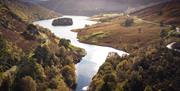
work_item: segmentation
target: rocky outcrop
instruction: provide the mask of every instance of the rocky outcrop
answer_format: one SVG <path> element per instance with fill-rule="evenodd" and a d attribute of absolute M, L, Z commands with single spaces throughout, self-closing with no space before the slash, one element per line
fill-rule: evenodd
<path fill-rule="evenodd" d="M 68 26 L 73 25 L 73 20 L 70 18 L 58 18 L 60 19 L 55 19 L 52 24 L 54 26 Z"/>

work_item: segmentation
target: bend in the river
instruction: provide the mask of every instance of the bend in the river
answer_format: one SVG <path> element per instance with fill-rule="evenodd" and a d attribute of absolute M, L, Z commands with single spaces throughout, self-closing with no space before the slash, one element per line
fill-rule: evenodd
<path fill-rule="evenodd" d="M 83 87 L 88 86 L 93 76 L 95 75 L 99 68 L 99 66 L 103 64 L 106 59 L 107 56 L 109 52 L 116 52 L 121 56 L 124 54 L 128 54 L 122 51 L 118 50 L 117 50 L 113 48 L 100 46 L 87 44 L 83 43 L 80 43 L 77 38 L 77 33 L 70 31 L 73 29 L 77 29 L 86 27 L 84 26 L 87 25 L 91 25 L 96 23 L 96 22 L 88 20 L 88 17 L 82 16 L 62 16 L 65 17 L 72 18 L 73 20 L 73 25 L 71 26 L 60 26 L 56 27 L 52 26 L 52 21 L 55 19 L 45 20 L 34 22 L 34 24 L 36 24 L 45 28 L 47 28 L 53 33 L 57 36 L 61 38 L 69 39 L 70 40 L 72 45 L 82 48 L 86 50 L 87 54 L 86 56 L 82 58 L 81 62 L 76 65 L 77 72 L 76 70 L 78 83 L 76 90 L 77 91 L 82 91 L 83 89 Z"/>

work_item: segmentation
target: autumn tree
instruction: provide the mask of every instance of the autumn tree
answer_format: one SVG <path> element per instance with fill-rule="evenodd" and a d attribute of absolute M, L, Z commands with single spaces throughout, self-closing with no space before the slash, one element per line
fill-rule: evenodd
<path fill-rule="evenodd" d="M 6 50 L 6 42 L 2 36 L 1 34 L 0 37 L 0 58 L 5 54 Z"/>
<path fill-rule="evenodd" d="M 144 90 L 145 91 L 153 91 L 151 86 L 147 85 Z"/>
<path fill-rule="evenodd" d="M 75 76 L 74 69 L 69 66 L 65 66 L 62 70 L 61 72 L 63 76 L 65 79 L 66 84 L 70 87 L 73 88 L 74 88 L 75 84 L 76 86 L 76 81 Z"/>
<path fill-rule="evenodd" d="M 36 86 L 37 86 L 36 82 L 31 78 L 33 77 L 27 76 L 25 77 L 23 77 L 20 81 L 18 85 L 19 85 L 19 91 L 36 91 Z"/>
<path fill-rule="evenodd" d="M 65 48 L 69 47 L 69 46 L 71 42 L 70 40 L 64 39 L 60 39 L 59 44 L 60 47 L 61 45 L 65 47 Z"/>
<path fill-rule="evenodd" d="M 108 74 L 107 74 L 103 77 L 104 83 L 100 91 L 114 91 L 116 86 L 116 80 L 117 78 L 115 74 L 111 73 L 110 73 Z"/>
<path fill-rule="evenodd" d="M 37 58 L 38 61 L 41 65 L 44 61 L 46 63 L 50 60 L 50 56 L 47 48 L 43 46 L 42 48 L 42 46 L 38 46 L 35 50 L 34 53 L 34 57 Z"/>
<path fill-rule="evenodd" d="M 132 26 L 134 22 L 134 19 L 132 18 L 127 18 L 124 23 L 125 26 L 128 27 Z"/>

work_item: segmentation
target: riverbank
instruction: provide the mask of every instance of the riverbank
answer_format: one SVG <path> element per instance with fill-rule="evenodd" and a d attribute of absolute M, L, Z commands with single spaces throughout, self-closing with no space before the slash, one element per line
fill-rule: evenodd
<path fill-rule="evenodd" d="M 74 30 L 78 32 L 78 37 L 79 41 L 86 43 L 100 45 L 109 46 L 117 49 L 121 49 L 128 52 L 132 52 L 137 49 L 140 48 L 145 47 L 152 44 L 152 43 L 157 42 L 160 40 L 160 34 L 161 30 L 164 30 L 171 31 L 174 26 L 179 26 L 179 12 L 176 10 L 179 10 L 178 6 L 179 2 L 175 0 L 176 1 L 169 1 L 168 3 L 164 3 L 150 7 L 140 10 L 130 14 L 131 15 L 123 14 L 105 14 L 93 16 L 91 20 L 96 20 L 101 22 L 101 23 L 91 26 L 87 26 L 86 28 L 78 30 Z M 133 21 L 130 25 L 126 26 L 128 22 L 127 23 L 128 19 Z M 164 27 L 160 27 L 161 24 L 164 24 Z M 170 27 L 165 25 L 173 25 Z"/>
<path fill-rule="evenodd" d="M 147 23 L 136 17 L 131 17 L 134 19 L 134 23 L 133 25 L 128 27 L 124 26 L 124 21 L 125 21 L 130 17 L 123 15 L 121 15 L 121 16 L 117 18 L 113 18 L 107 22 L 100 23 L 92 26 L 87 27 L 83 29 L 77 30 L 75 31 L 78 31 L 78 37 L 79 41 L 86 43 L 99 45 L 108 46 L 128 52 L 133 52 L 135 48 L 136 49 L 148 46 L 149 45 L 153 42 L 160 39 L 160 26 L 155 24 Z"/>
<path fill-rule="evenodd" d="M 90 26 L 97 23 L 98 22 L 91 21 L 90 22 L 89 17 L 81 16 L 64 16 L 60 18 L 64 18 L 64 17 L 73 19 L 73 25 L 71 26 L 52 26 L 52 23 L 53 19 L 40 21 L 33 23 L 48 29 L 57 36 L 61 38 L 64 38 L 70 40 L 72 45 L 85 49 L 87 54 L 82 58 L 81 62 L 76 65 L 77 82 L 77 86 L 76 91 L 81 91 L 82 89 L 90 84 L 92 78 L 97 72 L 101 64 L 102 65 L 104 63 L 107 57 L 109 52 L 116 52 L 119 56 L 128 55 L 127 53 L 120 50 L 115 49 L 110 47 L 87 44 L 79 42 L 77 38 L 77 33 L 70 30 L 75 29 L 83 28 L 87 25 Z"/>
<path fill-rule="evenodd" d="M 24 21 L 23 17 L 18 15 L 13 11 L 5 4 L 3 0 L 0 0 L 0 17 L 0 32 L 0 75 L 0 91 L 12 91 L 16 90 L 21 91 L 45 91 L 49 90 L 66 91 L 70 91 L 76 87 L 77 82 L 76 77 L 76 73 L 75 64 L 79 62 L 85 54 L 83 49 L 74 46 L 69 43 L 69 41 L 62 38 L 59 38 L 49 30 L 41 27 L 40 26 L 36 26 L 25 21 Z M 39 18 L 31 16 L 30 20 L 31 19 L 39 19 Z M 22 14 L 26 17 L 29 15 Z M 28 12 L 32 14 L 34 12 Z M 22 10 L 17 9 L 20 11 Z M 27 12 L 29 11 L 24 11 Z"/>
<path fill-rule="evenodd" d="M 179 43 L 179 38 L 180 34 L 178 25 L 179 23 L 178 22 L 171 25 L 170 24 L 161 22 L 161 21 L 166 17 L 162 16 L 161 20 L 157 20 L 155 23 L 155 20 L 147 20 L 143 18 L 139 18 L 138 16 L 132 16 L 136 14 L 137 13 L 132 13 L 132 15 L 121 13 L 119 14 L 116 13 L 112 14 L 104 14 L 93 16 L 89 19 L 98 22 L 100 22 L 95 25 L 91 26 L 87 26 L 83 29 L 73 30 L 71 31 L 78 32 L 78 37 L 81 42 L 94 44 L 99 45 L 104 45 L 111 46 L 115 48 L 119 48 L 122 49 L 120 47 L 125 50 L 130 51 L 130 53 L 135 53 L 132 51 L 140 50 L 144 48 L 146 48 L 150 46 L 154 46 L 162 42 L 162 40 L 164 44 L 161 45 L 164 46 L 169 45 L 167 46 L 169 49 L 169 46 L 177 42 L 178 45 Z M 126 26 L 125 23 L 130 19 L 134 20 L 133 21 L 131 25 Z M 108 42 L 107 41 L 107 40 L 106 39 L 110 38 L 113 40 Z M 123 45 L 131 45 L 129 46 L 124 46 L 123 48 Z M 149 40 L 150 41 L 145 41 L 145 40 Z M 175 17 L 173 18 L 177 18 L 179 17 Z M 140 13 L 140 11 L 137 12 Z M 118 37 L 119 35 L 119 39 Z"/>
<path fill-rule="evenodd" d="M 149 23 L 135 17 L 129 16 L 128 17 L 123 15 L 117 18 L 114 18 L 108 22 L 101 23 L 91 26 L 87 26 L 86 28 L 77 30 L 79 40 L 84 43 L 89 43 L 98 45 L 109 46 L 116 48 L 122 49 L 130 53 L 130 56 L 124 58 L 120 57 L 117 55 L 111 57 L 107 59 L 99 69 L 98 72 L 93 78 L 89 88 L 88 87 L 89 91 L 102 90 L 112 89 L 109 91 L 113 91 L 117 90 L 118 91 L 122 89 L 137 89 L 137 91 L 142 91 L 148 88 L 150 84 L 157 87 L 150 87 L 150 89 L 155 89 L 157 90 L 158 88 L 165 89 L 169 89 L 167 85 L 167 88 L 163 86 L 162 84 L 166 84 L 166 82 L 164 81 L 158 83 L 162 86 L 157 86 L 157 84 L 149 82 L 147 84 L 146 81 L 155 81 L 152 79 L 147 77 L 158 75 L 159 70 L 158 72 L 156 69 L 160 66 L 164 66 L 161 70 L 166 74 L 172 70 L 170 69 L 166 71 L 167 67 L 175 67 L 177 70 L 180 67 L 173 65 L 177 63 L 180 58 L 179 57 L 174 51 L 168 50 L 168 48 L 166 48 L 166 45 L 172 42 L 180 42 L 178 36 L 174 36 L 173 33 L 177 33 L 169 27 L 167 26 L 163 27 L 164 32 L 160 31 L 160 25 L 156 23 Z M 131 17 L 135 20 L 133 25 L 129 27 L 125 27 L 123 24 L 124 20 L 125 22 L 127 18 Z M 150 75 L 149 71 L 152 71 L 151 67 L 153 67 L 157 72 L 151 75 Z M 167 61 L 167 65 L 163 65 L 161 60 L 165 60 Z M 139 83 L 134 81 L 134 80 L 138 79 Z M 134 82 L 139 84 L 141 85 L 137 85 L 132 83 Z M 171 72 L 176 74 L 177 71 L 173 71 Z M 147 63 L 148 64 L 149 64 L 147 70 L 146 67 Z M 164 79 L 168 79 L 169 78 L 161 77 Z M 169 80 L 167 81 L 171 82 L 174 80 Z M 177 85 L 173 82 L 173 86 Z M 167 76 L 171 79 L 173 77 Z M 137 87 L 139 88 L 133 88 L 133 86 Z M 139 27 L 141 27 L 141 30 L 139 30 Z M 157 77 L 156 79 L 162 79 Z M 176 89 L 178 88 L 176 87 L 172 87 Z M 142 78 L 141 77 L 141 76 L 146 76 Z M 173 60 L 172 64 L 171 60 Z M 126 88 L 126 86 L 130 86 Z M 119 23 L 120 20 L 120 25 Z M 143 70 L 140 69 L 142 68 Z M 138 73 L 141 72 L 143 73 Z M 146 75 L 149 74 L 148 76 Z"/>
<path fill-rule="evenodd" d="M 170 90 L 179 91 L 178 82 L 180 68 L 179 66 L 180 54 L 174 50 L 165 47 L 169 44 L 173 42 L 180 43 L 179 34 L 173 27 L 169 27 L 169 25 L 165 25 L 160 21 L 152 22 L 155 20 L 144 20 L 144 19 L 128 15 L 121 15 L 114 18 L 103 18 L 103 22 L 92 26 L 88 26 L 84 29 L 74 30 L 78 32 L 78 38 L 81 42 L 106 46 L 113 46 L 111 47 L 122 49 L 130 53 L 130 56 L 125 57 L 121 57 L 117 55 L 112 56 L 106 59 L 106 61 L 100 67 L 97 73 L 93 78 L 91 83 L 87 91 L 106 91 L 104 90 L 111 91 L 145 91 Z M 168 14 L 166 14 L 162 16 L 160 20 L 166 19 L 166 18 Z M 178 25 L 178 21 L 177 23 L 173 23 L 174 25 Z M 169 17 L 167 19 L 171 19 L 174 17 Z M 178 17 L 173 16 L 177 19 Z"/>
<path fill-rule="evenodd" d="M 175 51 L 176 50 L 168 49 L 166 46 L 168 39 L 163 40 L 159 41 L 161 43 L 150 45 L 145 48 L 137 50 L 134 52 L 130 54 L 132 55 L 125 57 L 120 57 L 117 55 L 112 56 L 106 60 L 103 64 L 99 69 L 97 74 L 94 76 L 88 89 L 88 91 L 96 91 L 94 90 L 101 91 L 107 90 L 110 91 L 129 91 L 133 90 L 138 91 L 149 91 L 166 90 L 170 90 L 179 91 L 178 80 L 180 68 L 178 65 L 180 65 L 179 63 L 180 57 L 179 52 Z M 170 41 L 174 41 L 176 40 L 172 40 Z"/>

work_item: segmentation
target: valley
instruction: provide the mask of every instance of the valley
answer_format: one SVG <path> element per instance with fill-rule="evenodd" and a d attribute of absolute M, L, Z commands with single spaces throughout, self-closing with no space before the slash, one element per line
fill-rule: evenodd
<path fill-rule="evenodd" d="M 140 10 L 129 14 L 123 13 L 125 14 L 105 14 L 93 16 L 91 20 L 97 20 L 101 23 L 91 26 L 87 26 L 84 29 L 72 30 L 78 32 L 78 38 L 81 42 L 91 44 L 99 45 L 104 46 L 108 46 L 122 50 L 129 53 L 131 55 L 126 57 L 121 57 L 117 55 L 111 56 L 102 64 L 97 73 L 93 78 L 91 83 L 87 91 L 157 91 L 159 90 L 166 91 L 170 90 L 177 91 L 179 90 L 178 85 L 179 81 L 177 80 L 179 76 L 179 62 L 180 56 L 178 51 L 172 50 L 167 48 L 166 46 L 171 43 L 177 43 L 177 47 L 180 41 L 178 28 L 179 26 L 179 19 L 178 12 L 174 15 L 175 11 L 179 11 L 180 10 L 179 6 L 180 2 L 176 0 L 158 5 Z"/>
<path fill-rule="evenodd" d="M 91 1 L 85 0 L 76 0 L 78 1 L 69 0 L 65 1 L 61 0 L 0 0 L 0 91 L 179 91 L 180 57 L 179 49 L 180 43 L 180 13 L 179 0 L 151 0 L 114 0 L 110 1 L 106 0 L 95 0 Z"/>

